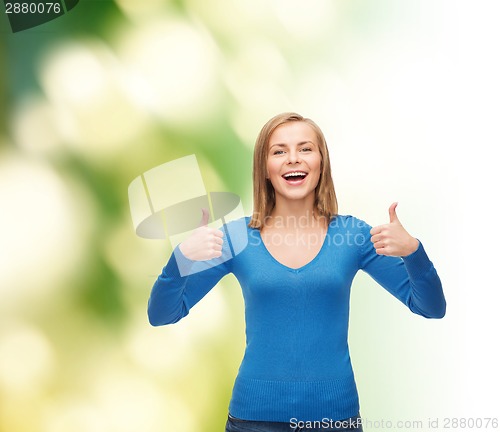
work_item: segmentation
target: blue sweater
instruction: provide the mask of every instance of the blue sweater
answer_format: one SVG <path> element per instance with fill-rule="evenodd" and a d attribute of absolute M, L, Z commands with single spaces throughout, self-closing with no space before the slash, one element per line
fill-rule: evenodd
<path fill-rule="evenodd" d="M 370 239 L 370 226 L 357 218 L 339 215 L 330 222 L 325 240 L 319 252 L 312 261 L 297 269 L 290 268 L 277 261 L 269 252 L 262 241 L 259 229 L 248 228 L 249 217 L 223 225 L 225 233 L 222 257 L 206 261 L 192 261 L 183 256 L 177 247 L 153 287 L 148 306 L 149 321 L 153 325 L 162 325 L 176 322 L 188 314 L 190 309 L 226 274 L 233 273 L 241 285 L 245 303 L 246 349 L 234 386 L 229 411 L 235 417 L 248 420 L 289 422 L 291 418 L 306 421 L 326 419 L 339 420 L 356 415 L 359 410 L 358 396 L 348 348 L 348 326 L 351 283 L 358 270 L 362 269 L 413 312 L 428 318 L 444 317 L 446 305 L 440 280 L 421 243 L 415 252 L 404 258 L 377 255 Z"/>

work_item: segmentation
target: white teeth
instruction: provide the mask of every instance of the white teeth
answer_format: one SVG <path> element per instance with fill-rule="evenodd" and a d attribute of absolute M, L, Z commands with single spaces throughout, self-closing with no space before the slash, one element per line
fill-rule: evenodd
<path fill-rule="evenodd" d="M 288 173 L 283 175 L 283 177 L 287 178 L 289 177 L 304 176 L 308 174 L 304 172 L 291 172 L 293 173 Z"/>

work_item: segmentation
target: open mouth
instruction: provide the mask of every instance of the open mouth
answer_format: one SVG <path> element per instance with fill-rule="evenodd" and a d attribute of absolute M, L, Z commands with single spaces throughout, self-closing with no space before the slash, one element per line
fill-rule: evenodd
<path fill-rule="evenodd" d="M 283 175 L 282 176 L 282 177 L 287 183 L 292 184 L 300 184 L 307 177 L 307 173 L 302 171 L 297 171 L 295 172 L 290 172 Z"/>

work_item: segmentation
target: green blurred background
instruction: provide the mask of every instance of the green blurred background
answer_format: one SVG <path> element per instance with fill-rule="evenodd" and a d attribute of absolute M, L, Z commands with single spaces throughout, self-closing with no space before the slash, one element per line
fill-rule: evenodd
<path fill-rule="evenodd" d="M 208 191 L 229 191 L 240 195 L 246 215 L 252 211 L 251 163 L 254 140 L 261 126 L 273 115 L 291 109 L 317 121 L 328 139 L 341 214 L 353 214 L 374 225 L 385 222 L 390 203 L 399 200 L 399 217 L 410 232 L 422 240 L 444 283 L 449 313 L 443 321 L 427 321 L 412 314 L 362 273 L 355 279 L 351 305 L 350 346 L 360 394 L 362 414 L 369 421 L 410 421 L 398 429 L 429 430 L 428 419 L 459 417 L 498 417 L 498 356 L 493 329 L 498 328 L 498 278 L 495 272 L 498 159 L 493 152 L 498 143 L 498 49 L 500 8 L 495 1 L 283 0 L 264 1 L 200 0 L 82 0 L 71 12 L 42 26 L 13 34 L 4 13 L 0 19 L 0 128 L 0 432 L 173 432 L 223 431 L 233 382 L 244 351 L 243 303 L 236 279 L 229 275 L 194 308 L 188 318 L 173 326 L 154 328 L 147 323 L 146 308 L 150 290 L 173 248 L 168 242 L 141 239 L 134 234 L 126 190 L 133 179 L 149 169 L 176 158 L 195 153 Z M 375 423 L 366 425 L 365 431 L 391 429 Z M 422 428 L 410 423 L 422 420 Z"/>

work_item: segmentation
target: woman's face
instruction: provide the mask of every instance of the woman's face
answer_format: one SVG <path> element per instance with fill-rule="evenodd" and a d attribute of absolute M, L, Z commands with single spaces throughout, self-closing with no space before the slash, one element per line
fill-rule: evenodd
<path fill-rule="evenodd" d="M 267 175 L 275 190 L 276 199 L 298 200 L 303 199 L 311 195 L 314 197 L 315 189 L 319 181 L 321 169 L 321 157 L 315 132 L 306 122 L 294 121 L 281 125 L 274 130 L 269 139 L 267 163 Z"/>

